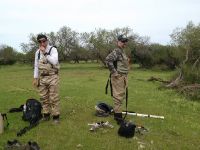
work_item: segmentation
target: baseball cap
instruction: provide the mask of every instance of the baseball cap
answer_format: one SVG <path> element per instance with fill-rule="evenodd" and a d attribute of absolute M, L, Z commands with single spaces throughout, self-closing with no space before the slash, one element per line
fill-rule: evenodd
<path fill-rule="evenodd" d="M 128 42 L 128 38 L 123 35 L 119 35 L 117 39 L 118 39 L 118 41 L 124 42 Z"/>

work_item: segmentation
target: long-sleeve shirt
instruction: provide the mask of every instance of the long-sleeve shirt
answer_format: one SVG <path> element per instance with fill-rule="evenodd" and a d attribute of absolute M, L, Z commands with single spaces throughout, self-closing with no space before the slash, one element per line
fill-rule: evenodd
<path fill-rule="evenodd" d="M 39 65 L 39 61 L 38 56 L 40 51 L 40 60 L 42 57 L 46 57 L 47 61 L 53 65 L 59 64 L 58 63 L 58 53 L 56 48 L 54 46 L 51 50 L 51 53 L 49 55 L 45 56 L 44 56 L 40 50 L 38 49 L 35 54 L 35 58 L 34 69 L 34 78 L 38 78 L 39 74 L 38 65 Z M 45 50 L 46 53 L 48 53 L 51 47 L 51 46 L 48 45 L 46 49 Z"/>
<path fill-rule="evenodd" d="M 111 73 L 112 74 L 117 72 L 119 73 L 123 73 L 127 74 L 129 69 L 128 60 L 128 59 L 125 53 L 122 49 L 118 48 L 115 49 L 106 57 L 105 62 L 107 66 Z"/>

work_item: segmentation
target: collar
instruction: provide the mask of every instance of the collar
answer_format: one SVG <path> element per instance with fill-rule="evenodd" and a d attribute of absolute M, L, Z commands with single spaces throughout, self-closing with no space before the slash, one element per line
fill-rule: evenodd
<path fill-rule="evenodd" d="M 122 54 L 123 52 L 124 54 L 124 50 L 122 48 L 118 47 L 118 48 Z"/>

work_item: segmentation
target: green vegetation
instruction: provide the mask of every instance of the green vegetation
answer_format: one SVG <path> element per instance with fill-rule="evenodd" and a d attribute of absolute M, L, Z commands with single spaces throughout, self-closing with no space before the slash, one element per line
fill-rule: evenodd
<path fill-rule="evenodd" d="M 200 121 L 199 117 L 200 111 L 200 103 L 195 101 L 191 101 L 178 94 L 173 89 L 163 89 L 159 90 L 160 83 L 145 81 L 151 76 L 159 77 L 168 81 L 174 73 L 170 71 L 156 71 L 133 68 L 129 75 L 129 102 L 128 107 L 130 111 L 135 111 L 139 113 L 146 113 L 165 116 L 164 120 L 149 118 L 145 118 L 129 116 L 127 119 L 134 121 L 137 124 L 141 124 L 150 130 L 149 132 L 143 135 L 136 134 L 136 138 L 128 139 L 122 138 L 117 135 L 118 126 L 115 122 L 112 117 L 104 118 L 99 118 L 94 116 L 94 107 L 97 102 L 102 101 L 112 105 L 112 100 L 110 96 L 105 94 L 104 90 L 108 75 L 108 70 L 99 67 L 98 64 L 62 64 L 60 79 L 61 114 L 61 124 L 57 126 L 51 124 L 52 121 L 48 122 L 42 122 L 35 128 L 30 131 L 22 137 L 16 137 L 16 132 L 29 123 L 21 121 L 22 113 L 8 114 L 10 125 L 8 129 L 0 137 L 0 150 L 7 141 L 16 138 L 23 142 L 31 140 L 37 141 L 43 150 L 55 150 L 78 149 L 93 150 L 106 149 L 104 150 L 141 149 L 143 145 L 146 149 L 182 149 L 200 149 L 199 143 L 200 127 Z M 33 70 L 31 66 L 19 65 L 1 66 L 0 71 L 0 112 L 7 112 L 10 108 L 19 106 L 24 103 L 27 98 L 39 98 L 37 91 L 31 86 Z M 91 133 L 87 124 L 101 120 L 110 122 L 114 125 L 114 129 L 100 129 L 95 133 Z M 77 148 L 78 143 L 83 146 Z"/>

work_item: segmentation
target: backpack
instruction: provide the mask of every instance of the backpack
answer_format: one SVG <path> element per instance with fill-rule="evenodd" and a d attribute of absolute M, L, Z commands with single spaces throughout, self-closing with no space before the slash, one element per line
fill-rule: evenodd
<path fill-rule="evenodd" d="M 22 118 L 25 122 L 26 121 L 30 122 L 30 124 L 33 124 L 40 120 L 42 116 L 41 109 L 42 111 L 42 107 L 41 104 L 38 100 L 34 99 L 29 99 L 25 102 L 27 103 L 23 106 L 23 114 Z"/>
<path fill-rule="evenodd" d="M 113 111 L 113 107 L 105 103 L 101 102 L 99 103 L 95 106 L 96 112 L 96 114 L 95 115 L 99 117 L 106 117 L 110 115 Z"/>
<path fill-rule="evenodd" d="M 131 122 L 124 121 L 120 124 L 120 128 L 118 130 L 118 135 L 124 137 L 128 138 L 132 138 L 135 134 L 136 125 Z"/>
<path fill-rule="evenodd" d="M 42 109 L 42 105 L 41 104 L 38 100 L 34 99 L 28 99 L 26 102 L 26 104 L 22 105 L 18 108 L 11 108 L 9 111 L 10 113 L 23 111 L 22 120 L 27 121 L 30 123 L 29 126 L 26 127 L 20 130 L 17 134 L 17 136 L 20 136 L 26 133 L 27 131 L 36 126 L 39 124 L 39 121 L 42 117 L 42 112 L 41 114 Z"/>

